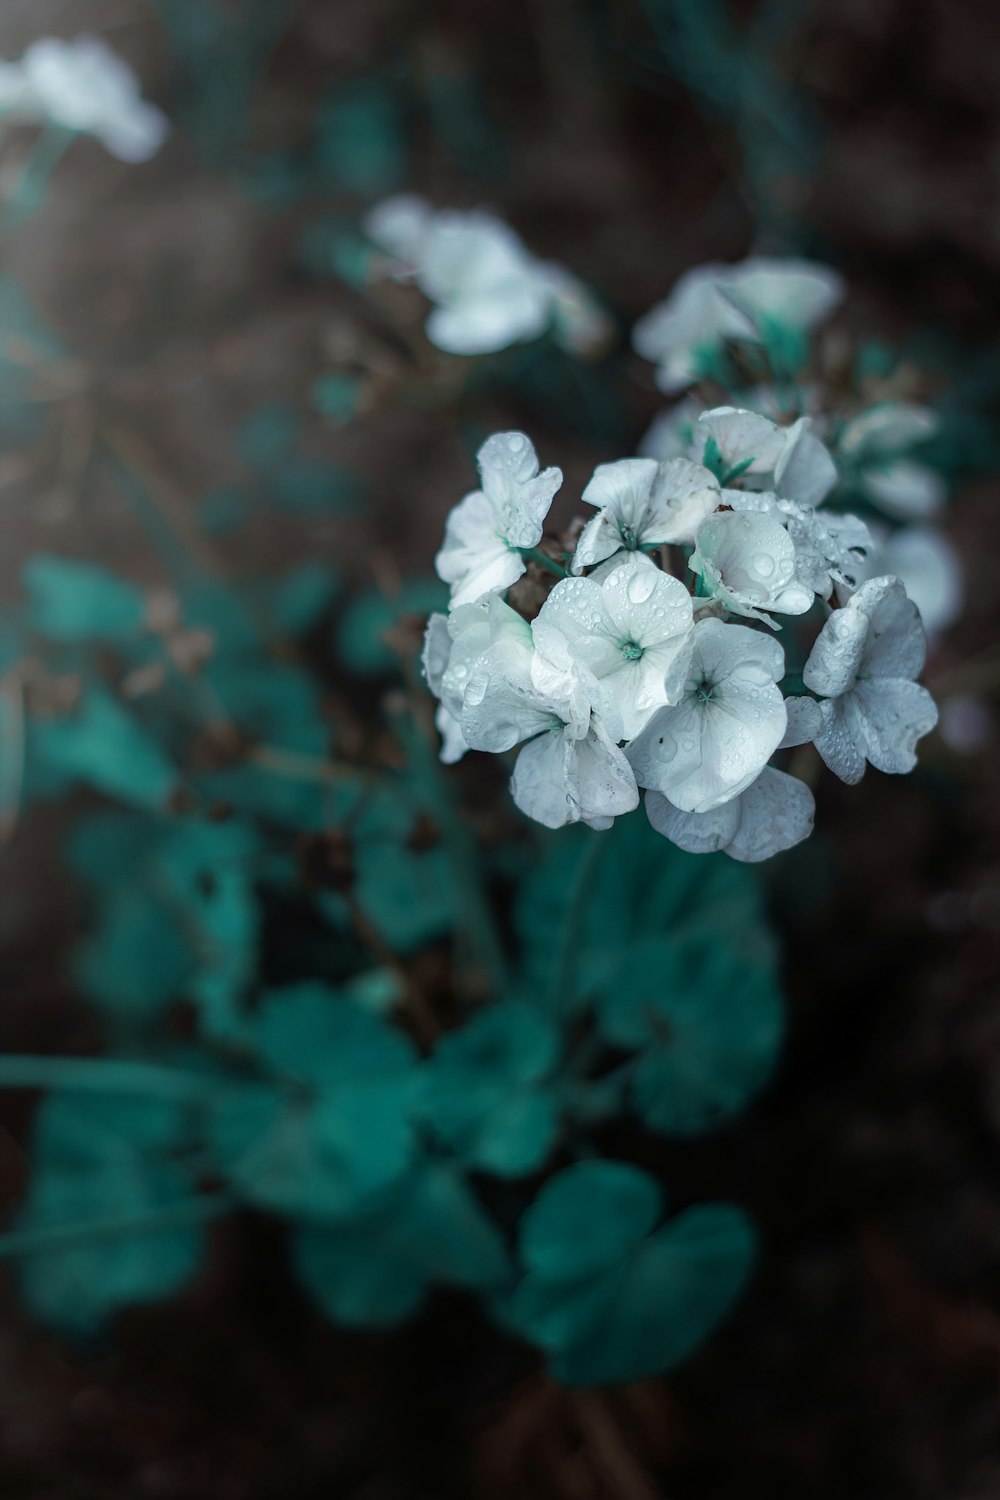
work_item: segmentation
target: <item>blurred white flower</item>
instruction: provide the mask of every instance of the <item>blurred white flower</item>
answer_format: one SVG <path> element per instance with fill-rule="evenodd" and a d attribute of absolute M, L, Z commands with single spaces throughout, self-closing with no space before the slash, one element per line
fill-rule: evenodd
<path fill-rule="evenodd" d="M 774 629 L 778 628 L 767 610 L 790 614 L 804 614 L 813 604 L 814 592 L 799 581 L 796 571 L 796 547 L 784 527 L 776 518 L 759 512 L 741 513 L 729 510 L 709 517 L 699 528 L 689 566 L 701 577 L 709 597 L 722 602 L 729 611 L 765 622 Z"/>
<path fill-rule="evenodd" d="M 491 646 L 474 665 L 465 689 L 461 720 L 462 734 L 470 748 L 500 753 L 524 742 L 510 783 L 514 802 L 526 815 L 554 829 L 580 820 L 597 829 L 609 828 L 615 817 L 638 806 L 638 793 L 633 772 L 620 749 L 605 724 L 601 711 L 605 703 L 596 679 L 573 664 L 564 642 L 548 637 L 546 656 L 520 641 L 505 639 Z"/>
<path fill-rule="evenodd" d="M 659 710 L 625 752 L 641 786 L 661 792 L 681 811 L 707 812 L 738 795 L 757 777 L 787 731 L 786 705 L 777 684 L 785 672 L 784 652 L 779 642 L 749 627 L 707 619 L 696 624 L 692 636 L 692 658 L 682 698 L 677 705 Z"/>
<path fill-rule="evenodd" d="M 908 595 L 917 606 L 928 637 L 938 636 L 958 619 L 965 604 L 965 579 L 960 555 L 946 534 L 938 527 L 929 524 L 904 527 L 894 532 L 883 532 L 858 574 L 858 584 L 873 576 L 892 574 L 901 578 Z"/>
<path fill-rule="evenodd" d="M 667 394 L 678 391 L 711 373 L 712 361 L 725 341 L 760 341 L 774 328 L 805 334 L 829 314 L 843 297 L 843 280 L 829 268 L 803 260 L 754 257 L 734 265 L 711 264 L 695 268 L 680 277 L 669 296 L 643 316 L 634 326 L 632 340 L 636 353 L 656 364 L 656 384 Z"/>
<path fill-rule="evenodd" d="M 653 459 L 635 458 L 599 465 L 581 495 L 585 502 L 598 508 L 598 514 L 582 529 L 574 552 L 573 571 L 578 573 L 613 556 L 618 550 L 633 550 L 677 542 L 691 542 L 700 523 L 722 503 L 722 492 L 717 477 L 701 466 L 681 457 L 659 465 Z"/>
<path fill-rule="evenodd" d="M 604 683 L 621 726 L 621 737 L 627 740 L 638 734 L 656 709 L 677 700 L 686 679 L 693 622 L 691 597 L 680 581 L 663 572 L 642 554 L 631 552 L 602 569 L 601 578 L 572 578 L 557 583 L 545 602 L 534 624 L 536 640 L 547 626 L 557 628 L 567 640 L 572 656 Z"/>
<path fill-rule="evenodd" d="M 45 37 L 29 45 L 20 62 L 0 64 L 0 113 L 14 123 L 39 124 L 48 121 L 67 129 L 96 136 L 111 154 L 126 162 L 145 162 L 161 148 L 170 128 L 161 110 L 143 100 L 137 75 L 97 36 L 81 36 L 71 41 Z"/>
<path fill-rule="evenodd" d="M 526 566 L 519 549 L 537 547 L 552 498 L 562 482 L 561 469 L 549 468 L 540 473 L 535 449 L 525 434 L 515 431 L 492 435 L 482 446 L 477 456 L 482 488 L 467 495 L 448 515 L 443 546 L 435 558 L 438 575 L 452 586 L 452 607 L 472 602 L 486 592 L 506 589 L 522 575 Z"/>
<path fill-rule="evenodd" d="M 850 785 L 862 779 L 866 760 L 881 771 L 897 774 L 909 772 L 916 765 L 915 745 L 937 722 L 937 709 L 928 691 L 914 681 L 925 663 L 925 640 L 918 613 L 898 577 L 884 576 L 866 581 L 842 608 L 833 611 L 815 642 L 802 674 L 806 687 L 823 696 L 823 728 L 814 743 L 827 766 Z"/>
<path fill-rule="evenodd" d="M 371 240 L 391 258 L 396 279 L 413 279 L 434 307 L 426 322 L 427 337 L 440 349 L 457 355 L 489 354 L 538 337 L 552 325 L 556 339 L 572 352 L 589 353 L 609 337 L 611 321 L 586 287 L 561 266 L 540 261 L 530 253 L 514 230 L 493 214 L 484 211 L 436 210 L 416 195 L 398 195 L 379 203 L 368 215 L 364 225 Z"/>
<path fill-rule="evenodd" d="M 801 842 L 812 833 L 815 808 L 813 795 L 804 782 L 772 767 L 767 767 L 739 796 L 704 813 L 680 811 L 660 792 L 646 791 L 645 810 L 653 828 L 684 850 L 694 853 L 721 851 L 742 862 L 760 862 Z"/>
<path fill-rule="evenodd" d="M 902 402 L 884 402 L 850 420 L 840 433 L 837 451 L 847 471 L 868 500 L 891 517 L 904 520 L 928 518 L 939 510 L 946 499 L 946 484 L 940 473 L 912 456 L 912 449 L 936 434 L 940 424 L 936 413 L 924 406 Z"/>

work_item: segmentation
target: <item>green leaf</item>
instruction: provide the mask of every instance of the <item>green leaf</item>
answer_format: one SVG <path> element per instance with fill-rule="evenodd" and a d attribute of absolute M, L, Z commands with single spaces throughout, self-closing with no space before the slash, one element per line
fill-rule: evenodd
<path fill-rule="evenodd" d="M 110 796 L 143 807 L 162 808 L 177 786 L 177 771 L 161 749 L 106 690 L 97 686 L 89 688 L 78 711 L 70 717 L 32 723 L 28 750 L 39 757 L 50 788 L 83 782 Z"/>
<path fill-rule="evenodd" d="M 300 1278 L 328 1317 L 342 1325 L 358 1327 L 392 1326 L 412 1314 L 422 1302 L 428 1283 L 438 1282 L 489 1291 L 503 1286 L 511 1272 L 508 1256 L 497 1230 L 458 1175 L 439 1165 L 426 1165 L 413 1173 L 374 1213 L 334 1226 L 309 1225 L 298 1229 L 293 1240 L 293 1255 Z"/>
<path fill-rule="evenodd" d="M 738 1112 L 769 1079 L 784 1031 L 782 1005 L 770 969 L 741 963 L 739 951 L 729 945 L 677 944 L 667 941 L 636 952 L 614 988 L 608 987 L 598 1013 L 604 1033 L 621 1045 L 635 1046 L 640 1052 L 631 1080 L 631 1096 L 646 1125 L 668 1134 L 691 1135 L 711 1129 Z"/>
<path fill-rule="evenodd" d="M 22 576 L 28 595 L 28 618 L 33 629 L 54 640 L 68 642 L 96 639 L 115 641 L 135 637 L 143 627 L 146 609 L 145 598 L 139 589 L 103 568 L 80 561 L 37 553 L 24 564 Z"/>
<path fill-rule="evenodd" d="M 636 1380 L 668 1370 L 690 1355 L 727 1313 L 745 1284 L 754 1256 L 754 1233 L 744 1214 L 732 1204 L 707 1204 L 689 1209 L 651 1233 L 660 1194 L 654 1180 L 626 1164 L 583 1162 L 562 1172 L 547 1184 L 522 1224 L 521 1255 L 529 1269 L 506 1308 L 507 1319 L 546 1353 L 553 1377 L 570 1385 L 604 1385 Z"/>
<path fill-rule="evenodd" d="M 638 1168 L 621 1162 L 590 1160 L 571 1166 L 550 1179 L 521 1221 L 520 1255 L 526 1268 L 549 1279 L 571 1280 L 615 1267 L 630 1246 L 651 1231 L 663 1210 L 662 1192 L 654 1179 Z"/>
<path fill-rule="evenodd" d="M 356 414 L 362 390 L 362 383 L 359 377 L 337 372 L 331 372 L 317 379 L 310 388 L 311 405 L 338 426 L 343 426 L 349 423 Z"/>
<path fill-rule="evenodd" d="M 220 1099 L 211 1128 L 213 1144 L 225 1173 L 249 1200 L 288 1214 L 340 1217 L 357 1212 L 397 1180 L 410 1164 L 413 1150 L 412 1109 L 415 1057 L 412 1045 L 404 1035 L 317 984 L 307 983 L 266 997 L 254 1037 L 262 1063 L 276 1075 L 274 1083 L 237 1086 Z"/>
<path fill-rule="evenodd" d="M 317 155 L 320 168 L 330 179 L 330 185 L 375 198 L 392 190 L 405 177 L 407 152 L 401 117 L 390 87 L 379 79 L 360 79 L 339 88 L 322 103 L 317 120 Z"/>
<path fill-rule="evenodd" d="M 183 1112 L 163 1101 L 52 1095 L 41 1104 L 35 1126 L 35 1165 L 28 1197 L 17 1223 L 21 1232 L 80 1227 L 96 1222 L 152 1215 L 192 1199 L 195 1187 L 187 1174 L 163 1155 L 184 1137 Z M 27 1253 L 19 1263 L 19 1284 L 29 1313 L 63 1333 L 92 1335 L 116 1312 L 127 1306 L 164 1299 L 181 1289 L 197 1271 L 204 1249 L 204 1233 L 195 1223 L 123 1230 Z"/>
<path fill-rule="evenodd" d="M 262 470 L 269 473 L 277 469 L 289 459 L 298 441 L 302 421 L 297 409 L 292 403 L 274 403 L 262 405 L 248 412 L 240 423 L 236 433 L 236 447 L 241 458 L 249 467 Z"/>
<path fill-rule="evenodd" d="M 443 1037 L 421 1071 L 420 1111 L 437 1137 L 472 1167 L 512 1178 L 535 1170 L 542 1165 L 552 1147 L 559 1121 L 559 1103 L 549 1084 L 561 1048 L 555 1027 L 525 1004 L 509 1002 L 479 1013 L 466 1026 Z"/>
<path fill-rule="evenodd" d="M 448 590 L 446 586 L 434 578 L 409 579 L 396 594 L 389 596 L 374 588 L 357 596 L 346 609 L 340 623 L 337 642 L 341 657 L 352 672 L 362 675 L 377 675 L 397 668 L 397 659 L 385 642 L 384 635 L 405 615 L 425 616 L 434 611 L 447 609 Z"/>
<path fill-rule="evenodd" d="M 310 515 L 351 514 L 360 508 L 364 495 L 364 484 L 353 470 L 320 460 L 300 459 L 286 465 L 269 479 L 268 488 L 263 498 L 278 507 Z"/>

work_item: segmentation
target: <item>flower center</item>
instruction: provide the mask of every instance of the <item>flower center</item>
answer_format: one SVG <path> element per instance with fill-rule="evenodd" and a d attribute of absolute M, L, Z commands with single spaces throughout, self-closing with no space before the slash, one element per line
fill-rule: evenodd
<path fill-rule="evenodd" d="M 621 652 L 625 660 L 629 662 L 635 662 L 641 659 L 644 653 L 644 648 L 633 639 L 629 639 L 621 644 Z"/>
<path fill-rule="evenodd" d="M 621 527 L 620 532 L 623 544 L 626 549 L 635 550 L 637 546 L 637 535 L 633 527 L 629 525 L 625 525 Z"/>
<path fill-rule="evenodd" d="M 691 683 L 692 695 L 699 704 L 705 705 L 713 701 L 714 683 L 705 677 Z"/>

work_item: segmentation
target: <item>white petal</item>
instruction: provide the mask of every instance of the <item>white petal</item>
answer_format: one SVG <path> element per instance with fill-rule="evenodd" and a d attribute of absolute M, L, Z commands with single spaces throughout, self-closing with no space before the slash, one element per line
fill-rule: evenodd
<path fill-rule="evenodd" d="M 524 746 L 517 759 L 510 784 L 511 794 L 516 806 L 529 817 L 549 828 L 558 828 L 578 819 L 567 789 L 567 761 L 571 746 L 559 726 L 540 735 Z"/>
<path fill-rule="evenodd" d="M 516 547 L 534 547 L 541 538 L 543 526 L 553 496 L 562 482 L 562 472 L 557 468 L 550 468 L 539 474 L 538 460 L 533 444 L 524 432 L 510 431 L 493 434 L 481 447 L 477 456 L 483 489 L 493 506 L 501 533 L 510 544 Z"/>
<path fill-rule="evenodd" d="M 944 503 L 947 491 L 945 482 L 941 475 L 927 466 L 909 459 L 900 459 L 881 467 L 865 469 L 861 482 L 869 498 L 887 514 L 900 519 L 924 519 L 938 512 Z"/>
<path fill-rule="evenodd" d="M 905 402 L 885 402 L 871 408 L 848 423 L 840 435 L 839 450 L 854 461 L 895 455 L 933 436 L 940 426 L 937 414 L 929 408 Z"/>
<path fill-rule="evenodd" d="M 731 296 L 738 307 L 752 316 L 782 323 L 794 329 L 806 331 L 825 319 L 843 299 L 845 289 L 843 278 L 835 271 L 818 263 L 792 258 L 751 257 L 727 270 L 721 282 L 722 295 Z"/>
<path fill-rule="evenodd" d="M 755 474 L 773 471 L 785 446 L 785 432 L 769 419 L 746 409 L 722 406 L 702 413 L 698 422 L 703 441 L 712 436 L 722 456 L 722 464 L 725 471 L 740 467 L 742 474 Z"/>
<path fill-rule="evenodd" d="M 836 485 L 838 477 L 836 466 L 825 445 L 810 431 L 811 423 L 809 417 L 801 417 L 788 429 L 785 446 L 775 466 L 774 475 L 775 488 L 778 493 L 803 505 L 813 507 L 819 504 Z"/>
<path fill-rule="evenodd" d="M 926 689 L 912 681 L 880 680 L 876 682 L 858 682 L 851 696 L 856 702 L 862 724 L 867 758 L 876 769 L 892 774 L 906 774 L 916 766 L 915 746 L 917 741 L 935 727 L 938 715 L 934 700 Z"/>
<path fill-rule="evenodd" d="M 494 353 L 518 343 L 540 337 L 550 321 L 550 305 L 533 287 L 515 281 L 505 286 L 493 288 L 481 295 L 467 297 L 450 305 L 435 308 L 428 317 L 425 327 L 428 340 L 444 352 L 466 356 Z"/>
<path fill-rule="evenodd" d="M 735 834 L 739 821 L 739 797 L 704 813 L 684 812 L 677 808 L 661 793 L 649 790 L 645 794 L 645 809 L 650 823 L 655 830 L 686 851 L 697 854 L 715 852 L 725 849 Z"/>
<path fill-rule="evenodd" d="M 843 697 L 826 700 L 821 705 L 823 720 L 821 732 L 815 739 L 816 748 L 827 767 L 850 786 L 862 780 L 865 768 L 865 741 L 853 695 L 849 693 Z"/>
<path fill-rule="evenodd" d="M 796 747 L 813 741 L 822 728 L 822 715 L 820 705 L 817 700 L 805 695 L 787 697 L 785 701 L 787 724 L 785 732 L 777 748 L 782 749 Z"/>
<path fill-rule="evenodd" d="M 849 689 L 855 678 L 868 635 L 868 617 L 862 612 L 848 606 L 833 611 L 819 633 L 803 670 L 803 680 L 807 688 L 826 697 L 836 697 Z"/>
<path fill-rule="evenodd" d="M 868 635 L 858 669 L 858 677 L 913 679 L 918 676 L 925 664 L 926 642 L 917 607 L 907 596 L 902 582 L 896 577 L 887 575 L 866 581 L 851 598 L 846 608 L 856 610 L 867 617 L 869 624 Z"/>
<path fill-rule="evenodd" d="M 439 753 L 441 761 L 446 764 L 453 764 L 460 760 L 468 748 L 461 727 L 461 721 L 442 703 L 438 707 L 435 717 L 435 723 L 442 740 L 442 745 Z"/>
<path fill-rule="evenodd" d="M 656 543 L 677 543 L 690 544 L 703 521 L 715 511 L 722 502 L 722 495 L 717 477 L 702 466 L 679 456 L 659 465 L 652 488 L 649 514 L 642 530 L 641 542 L 645 545 Z"/>
<path fill-rule="evenodd" d="M 419 263 L 423 243 L 429 227 L 432 212 L 427 201 L 415 194 L 399 194 L 382 201 L 367 213 L 364 222 L 365 232 L 377 246 L 391 256 L 413 268 Z"/>
<path fill-rule="evenodd" d="M 470 673 L 464 696 L 461 718 L 462 732 L 469 748 L 500 753 L 525 740 L 555 727 L 562 731 L 562 719 L 532 683 L 530 673 L 532 653 L 510 641 L 493 645 L 477 660 Z"/>
<path fill-rule="evenodd" d="M 896 575 L 901 579 L 907 594 L 917 607 L 926 631 L 932 635 L 948 628 L 961 614 L 965 599 L 964 572 L 959 554 L 945 533 L 933 526 L 914 526 L 901 529 L 892 535 L 873 561 L 878 572 Z"/>
<path fill-rule="evenodd" d="M 739 816 L 737 828 L 725 851 L 733 858 L 743 862 L 760 862 L 803 841 L 812 833 L 815 809 L 813 794 L 803 781 L 768 766 L 738 799 Z"/>
<path fill-rule="evenodd" d="M 600 724 L 595 722 L 584 739 L 573 742 L 570 756 L 568 791 L 578 809 L 578 817 L 588 823 L 625 814 L 638 807 L 639 795 L 634 774 L 622 750 L 610 740 Z"/>
<path fill-rule="evenodd" d="M 422 670 L 430 690 L 435 697 L 440 698 L 442 681 L 447 667 L 452 648 L 452 638 L 449 630 L 447 617 L 439 613 L 434 613 L 429 617 L 425 633 L 422 654 Z"/>

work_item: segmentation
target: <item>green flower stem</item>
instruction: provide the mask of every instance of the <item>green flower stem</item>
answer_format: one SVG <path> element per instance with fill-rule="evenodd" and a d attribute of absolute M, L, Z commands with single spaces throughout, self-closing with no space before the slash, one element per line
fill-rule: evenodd
<path fill-rule="evenodd" d="M 466 933 L 474 956 L 489 977 L 494 994 L 499 998 L 506 992 L 509 981 L 507 962 L 495 923 L 492 909 L 483 881 L 475 844 L 461 818 L 453 798 L 449 780 L 443 772 L 435 751 L 432 724 L 422 724 L 418 703 L 424 703 L 425 696 L 410 670 L 413 712 L 394 714 L 396 730 L 404 747 L 410 754 L 430 812 L 440 832 L 449 856 Z"/>
<path fill-rule="evenodd" d="M 238 1207 L 238 1200 L 227 1192 L 200 1195 L 142 1213 L 115 1215 L 89 1221 L 12 1232 L 0 1236 L 0 1258 L 12 1258 L 73 1246 L 81 1242 L 145 1233 L 152 1233 L 199 1221 L 203 1222 L 224 1216 Z"/>
<path fill-rule="evenodd" d="M 568 570 L 558 563 L 539 547 L 517 549 L 526 561 L 533 562 L 558 577 L 564 579 L 572 576 Z"/>
<path fill-rule="evenodd" d="M 578 864 L 557 947 L 550 1000 L 551 1010 L 558 1016 L 564 1015 L 571 998 L 570 990 L 574 977 L 574 959 L 584 919 L 585 905 L 590 892 L 607 835 L 590 830 L 586 847 Z"/>
<path fill-rule="evenodd" d="M 219 1088 L 218 1079 L 139 1061 L 101 1057 L 67 1057 L 23 1054 L 0 1056 L 0 1088 L 57 1089 L 104 1093 L 134 1093 L 151 1097 L 193 1102 L 204 1098 Z"/>

